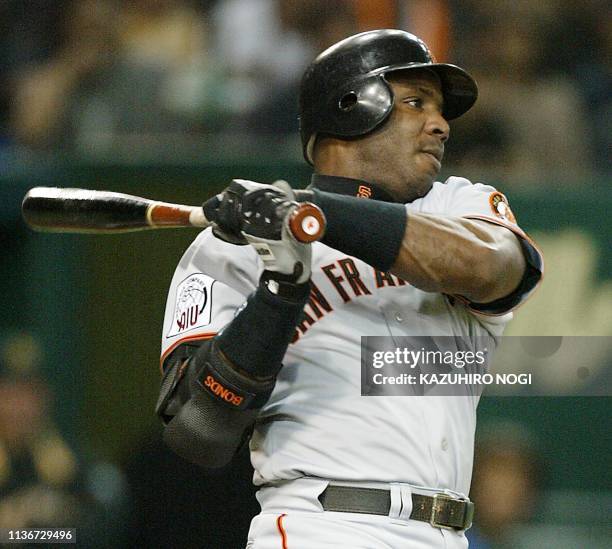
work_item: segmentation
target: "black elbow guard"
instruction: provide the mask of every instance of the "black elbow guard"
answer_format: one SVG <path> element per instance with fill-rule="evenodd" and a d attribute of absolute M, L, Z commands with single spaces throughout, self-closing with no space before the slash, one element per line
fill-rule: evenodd
<path fill-rule="evenodd" d="M 178 384 L 186 384 L 188 391 L 176 413 L 170 418 L 173 406 L 168 394 L 160 396 L 157 412 L 167 422 L 163 436 L 165 443 L 178 454 L 189 461 L 205 467 L 220 467 L 227 464 L 250 435 L 259 410 L 268 399 L 274 387 L 275 379 L 255 380 L 235 370 L 224 357 L 213 340 L 201 346 L 189 360 L 188 373 L 183 376 L 178 370 L 168 377 L 182 377 Z M 162 390 L 168 393 L 177 389 L 177 382 L 163 380 Z"/>

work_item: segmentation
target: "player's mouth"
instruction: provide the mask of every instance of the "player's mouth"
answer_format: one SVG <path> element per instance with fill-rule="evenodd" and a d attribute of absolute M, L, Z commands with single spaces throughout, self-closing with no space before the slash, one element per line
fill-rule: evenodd
<path fill-rule="evenodd" d="M 423 153 L 431 159 L 432 159 L 434 163 L 437 167 L 439 170 L 441 167 L 441 162 L 443 154 L 443 151 L 440 149 L 425 149 L 421 151 Z"/>

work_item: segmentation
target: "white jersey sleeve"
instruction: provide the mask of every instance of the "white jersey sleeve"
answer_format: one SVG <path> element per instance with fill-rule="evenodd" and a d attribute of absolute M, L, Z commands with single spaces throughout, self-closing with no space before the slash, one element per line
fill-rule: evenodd
<path fill-rule="evenodd" d="M 505 195 L 489 185 L 478 183 L 472 183 L 465 178 L 451 177 L 444 183 L 446 190 L 444 200 L 444 213 L 451 216 L 485 220 L 492 223 L 504 226 L 522 237 L 526 236 L 523 230 L 519 227 Z"/>
<path fill-rule="evenodd" d="M 183 255 L 175 271 L 169 290 L 166 304 L 162 336 L 161 355 L 162 366 L 169 354 L 180 345 L 188 342 L 212 338 L 227 324 L 234 318 L 237 310 L 245 303 L 248 296 L 256 287 L 262 268 L 260 261 L 250 246 L 237 246 L 226 243 L 214 236 L 208 228 L 200 234 Z"/>
<path fill-rule="evenodd" d="M 465 178 L 451 177 L 444 183 L 436 182 L 426 196 L 406 206 L 408 211 L 413 211 L 481 220 L 505 227 L 517 235 L 527 262 L 527 269 L 521 285 L 511 295 L 490 304 L 477 304 L 471 303 L 460 296 L 455 298 L 463 300 L 472 312 L 481 315 L 496 316 L 505 315 L 524 302 L 536 288 L 541 278 L 543 267 L 542 255 L 533 242 L 519 226 L 505 195 L 489 185 L 471 182 Z"/>

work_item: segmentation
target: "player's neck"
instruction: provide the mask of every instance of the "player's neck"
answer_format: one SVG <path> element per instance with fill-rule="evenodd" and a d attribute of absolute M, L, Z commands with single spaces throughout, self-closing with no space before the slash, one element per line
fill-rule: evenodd
<path fill-rule="evenodd" d="M 322 143 L 316 148 L 314 158 L 314 165 L 316 173 L 322 175 L 339 177 L 371 183 L 376 182 L 377 178 L 375 174 L 368 170 L 368 165 L 363 162 L 355 152 L 355 150 L 348 141 L 331 138 L 322 138 Z"/>

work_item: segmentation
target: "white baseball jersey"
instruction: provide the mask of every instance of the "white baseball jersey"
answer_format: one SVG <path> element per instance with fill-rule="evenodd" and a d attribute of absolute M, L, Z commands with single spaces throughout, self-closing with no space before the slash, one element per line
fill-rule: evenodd
<path fill-rule="evenodd" d="M 496 316 L 480 314 L 470 309 L 469 303 L 437 293 L 423 292 L 392 274 L 379 272 L 364 262 L 317 242 L 313 245 L 312 290 L 304 319 L 287 351 L 273 393 L 261 411 L 250 445 L 256 485 L 302 477 L 355 481 L 401 482 L 419 486 L 450 489 L 467 495 L 471 478 L 477 397 L 421 396 L 393 397 L 361 397 L 361 336 L 490 336 L 499 337 L 513 313 L 504 311 Z M 217 239 L 209 229 L 202 232 L 184 254 L 176 270 L 169 291 L 162 338 L 162 360 L 182 342 L 215 336 L 231 319 L 257 285 L 263 266 L 251 246 L 237 247 Z M 527 238 L 517 225 L 505 197 L 492 187 L 452 176 L 444 183 L 436 182 L 426 196 L 406 205 L 407 211 L 486 220 L 506 227 L 522 238 Z M 252 326 L 253 337 L 257 337 L 257 326 Z"/>

